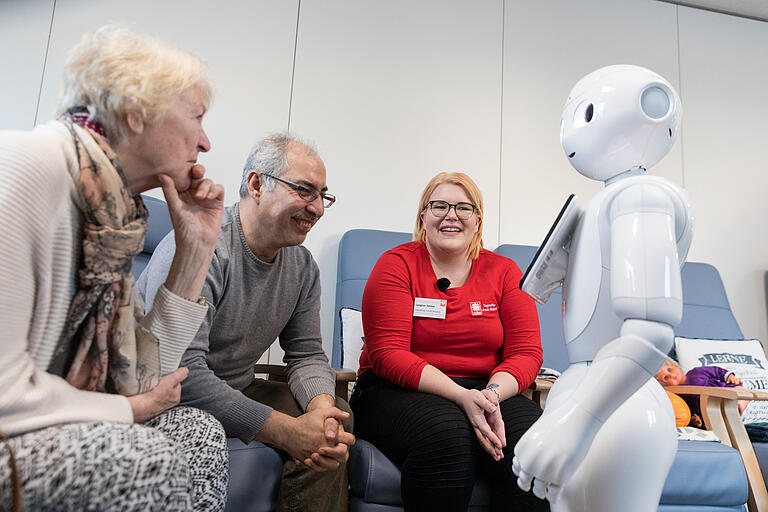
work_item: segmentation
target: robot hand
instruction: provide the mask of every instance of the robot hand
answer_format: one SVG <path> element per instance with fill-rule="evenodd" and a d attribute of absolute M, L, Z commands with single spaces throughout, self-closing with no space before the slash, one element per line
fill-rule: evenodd
<path fill-rule="evenodd" d="M 589 413 L 576 403 L 571 402 L 541 416 L 522 437 L 514 448 L 513 471 L 518 477 L 518 486 L 527 492 L 533 483 L 533 494 L 541 499 L 547 499 L 552 503 L 556 502 L 564 484 L 575 472 L 586 455 L 593 440 L 603 423 Z"/>

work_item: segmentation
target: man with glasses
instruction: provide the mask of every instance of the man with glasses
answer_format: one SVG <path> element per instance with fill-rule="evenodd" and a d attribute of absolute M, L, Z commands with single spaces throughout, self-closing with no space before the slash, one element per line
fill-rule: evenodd
<path fill-rule="evenodd" d="M 346 465 L 349 447 L 354 441 L 348 405 L 335 397 L 335 376 L 323 351 L 320 324 L 320 281 L 318 267 L 307 249 L 301 245 L 313 226 L 336 199 L 327 192 L 325 165 L 313 147 L 285 133 L 267 137 L 255 145 L 244 166 L 238 203 L 225 209 L 223 225 L 202 294 L 209 305 L 207 316 L 180 364 L 189 368 L 189 376 L 182 384 L 181 403 L 208 411 L 221 421 L 229 437 L 266 442 L 281 451 L 286 461 L 278 499 L 278 510 L 346 510 L 347 488 Z M 173 232 L 160 243 L 136 286 L 149 305 L 166 275 L 175 249 Z M 285 354 L 287 384 L 254 379 L 253 366 L 277 338 Z"/>

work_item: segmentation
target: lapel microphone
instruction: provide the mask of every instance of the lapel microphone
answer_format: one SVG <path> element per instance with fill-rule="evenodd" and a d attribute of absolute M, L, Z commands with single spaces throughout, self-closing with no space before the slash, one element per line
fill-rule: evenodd
<path fill-rule="evenodd" d="M 437 280 L 436 284 L 439 291 L 444 292 L 450 287 L 451 282 L 446 278 L 441 278 Z"/>

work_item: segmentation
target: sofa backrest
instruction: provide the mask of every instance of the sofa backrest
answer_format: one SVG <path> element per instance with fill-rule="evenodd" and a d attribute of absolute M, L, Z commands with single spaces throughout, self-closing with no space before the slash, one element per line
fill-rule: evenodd
<path fill-rule="evenodd" d="M 397 245 L 411 241 L 411 233 L 356 229 L 344 233 L 339 246 L 332 360 L 333 367 L 339 367 L 342 357 L 340 314 L 342 308 L 360 309 L 363 290 L 368 277 L 375 263 L 384 252 Z M 684 265 L 682 271 L 683 297 L 684 304 L 682 321 L 675 330 L 676 335 L 692 338 L 742 339 L 743 335 L 731 310 L 721 278 L 716 268 L 709 264 L 689 262 Z M 562 328 L 561 307 L 561 289 L 557 289 L 546 304 L 537 304 L 544 352 L 544 366 L 562 371 L 569 366 Z M 498 247 L 495 252 L 514 260 L 524 273 L 538 247 L 524 245 L 506 244 Z"/>
<path fill-rule="evenodd" d="M 148 223 L 148 230 L 142 252 L 135 259 L 131 271 L 135 279 L 137 279 L 148 263 L 154 250 L 167 233 L 173 229 L 170 218 L 166 202 L 146 195 L 141 195 L 149 214 Z"/>
<path fill-rule="evenodd" d="M 344 308 L 350 308 L 360 310 L 363 291 L 368 278 L 376 262 L 383 253 L 392 248 L 412 240 L 412 233 L 386 231 L 366 229 L 352 229 L 343 235 L 339 244 L 336 287 L 336 299 L 334 311 L 334 332 L 331 363 L 333 367 L 340 367 L 343 353 L 341 342 L 341 326 L 340 311 Z"/>
<path fill-rule="evenodd" d="M 692 338 L 723 339 L 737 340 L 743 338 L 742 332 L 732 312 L 722 280 L 718 271 L 714 266 L 705 263 L 687 262 L 682 269 L 683 301 L 683 316 L 680 324 L 676 327 L 675 332 L 677 336 Z"/>

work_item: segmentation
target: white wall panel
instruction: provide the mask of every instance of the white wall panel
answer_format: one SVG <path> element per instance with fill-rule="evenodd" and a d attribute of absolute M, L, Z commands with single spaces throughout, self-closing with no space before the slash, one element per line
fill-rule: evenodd
<path fill-rule="evenodd" d="M 86 32 L 107 23 L 117 23 L 151 35 L 207 60 L 215 95 L 213 106 L 204 123 L 212 144 L 212 151 L 200 159 L 213 179 L 225 185 L 227 203 L 235 203 L 243 164 L 250 148 L 257 139 L 270 132 L 287 129 L 298 0 L 261 0 L 257 2 L 209 2 L 201 0 L 110 2 L 96 2 L 81 0 L 57 0 L 47 68 L 41 101 L 39 121 L 53 118 L 66 51 Z M 152 195 L 162 196 L 158 188 Z"/>
<path fill-rule="evenodd" d="M 675 6 L 647 0 L 518 1 L 505 2 L 504 88 L 501 190 L 501 243 L 520 243 L 539 245 L 569 193 L 577 193 L 586 204 L 603 185 L 580 176 L 568 163 L 559 142 L 559 126 L 562 109 L 570 89 L 581 77 L 594 70 L 610 64 L 634 64 L 647 67 L 662 75 L 679 90 L 677 55 Z M 680 143 L 677 142 L 669 155 L 650 172 L 682 184 Z"/>
<path fill-rule="evenodd" d="M 49 31 L 54 4 L 54 0 L 0 0 L 0 64 L 2 68 L 0 75 L 0 129 L 31 129 L 34 125 L 37 104 L 43 72 Z"/>
<path fill-rule="evenodd" d="M 323 290 L 323 331 L 327 350 L 331 341 L 338 240 L 346 230 L 359 227 L 404 231 L 412 231 L 419 195 L 430 178 L 440 170 L 467 171 L 478 183 L 485 195 L 485 244 L 494 249 L 497 241 L 501 59 L 502 5 L 499 0 L 466 1 L 342 1 L 302 1 L 301 6 L 291 124 L 291 129 L 315 140 L 328 168 L 328 187 L 340 199 L 311 232 L 306 242 L 320 265 Z"/>
<path fill-rule="evenodd" d="M 768 268 L 768 199 L 768 169 L 765 149 L 768 138 L 766 85 L 768 81 L 768 23 L 680 7 L 680 35 L 681 79 L 686 109 L 683 134 L 686 187 L 690 193 L 696 219 L 696 228 L 689 260 L 713 263 L 722 275 L 732 308 L 745 336 L 758 338 L 768 343 L 764 281 L 764 274 Z"/>

